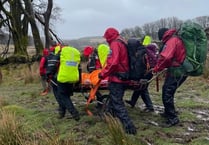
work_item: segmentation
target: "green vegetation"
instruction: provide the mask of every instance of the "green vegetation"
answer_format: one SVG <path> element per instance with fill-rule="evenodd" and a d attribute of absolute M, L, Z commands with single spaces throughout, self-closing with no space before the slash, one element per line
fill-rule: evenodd
<path fill-rule="evenodd" d="M 177 92 L 175 99 L 177 109 L 181 121 L 179 125 L 169 128 L 163 128 L 161 124 L 165 121 L 158 113 L 163 111 L 163 107 L 161 97 L 161 89 L 158 93 L 156 90 L 156 83 L 154 80 L 150 86 L 150 92 L 156 112 L 150 113 L 143 112 L 143 103 L 140 97 L 135 108 L 131 108 L 127 106 L 128 111 L 136 126 L 138 132 L 136 136 L 125 134 L 118 119 L 108 116 L 102 117 L 96 114 L 96 101 L 92 102 L 89 107 L 94 114 L 94 116 L 88 116 L 85 110 L 85 106 L 86 100 L 81 92 L 76 92 L 72 98 L 81 115 L 81 120 L 77 122 L 71 118 L 69 114 L 63 119 L 57 119 L 57 108 L 58 106 L 52 93 L 45 96 L 38 96 L 42 89 L 39 79 L 38 64 L 34 64 L 29 67 L 28 65 L 10 65 L 2 67 L 1 68 L 3 79 L 0 85 L 0 145 L 84 145 L 151 145 L 149 144 L 158 145 L 179 144 L 200 145 L 209 144 L 208 132 L 209 128 L 208 123 L 209 125 L 209 89 L 208 76 L 204 75 L 204 78 L 200 77 L 189 77 L 187 81 L 183 84 Z M 125 94 L 125 99 L 129 98 L 132 92 L 131 90 L 127 90 Z M 163 78 L 160 78 L 160 90 L 163 83 Z M 107 90 L 101 93 L 107 94 Z"/>

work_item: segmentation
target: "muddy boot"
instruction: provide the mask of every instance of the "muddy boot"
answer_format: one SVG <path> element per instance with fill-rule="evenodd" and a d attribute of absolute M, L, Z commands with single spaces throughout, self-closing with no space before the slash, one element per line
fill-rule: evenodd
<path fill-rule="evenodd" d="M 73 119 L 77 121 L 81 120 L 80 119 L 80 117 L 79 113 L 76 113 L 72 114 Z"/>
<path fill-rule="evenodd" d="M 167 123 L 163 124 L 163 127 L 168 128 L 176 125 L 180 123 L 178 122 L 180 122 L 178 118 L 176 118 L 170 119 L 170 118 L 165 122 Z"/>
<path fill-rule="evenodd" d="M 74 111 L 70 111 L 71 114 L 73 119 L 77 121 L 81 120 L 80 119 L 80 115 L 79 112 L 75 109 Z"/>
<path fill-rule="evenodd" d="M 46 89 L 41 93 L 39 94 L 42 96 L 44 96 L 48 94 L 48 89 Z"/>
<path fill-rule="evenodd" d="M 128 134 L 136 135 L 137 134 L 137 130 L 135 126 L 129 126 L 125 127 L 125 132 Z"/>
<path fill-rule="evenodd" d="M 136 106 L 129 100 L 125 100 L 125 102 L 131 106 L 131 108 L 134 108 Z"/>
<path fill-rule="evenodd" d="M 154 112 L 154 108 L 146 108 L 144 109 L 143 110 L 143 111 L 148 113 L 149 112 Z"/>
<path fill-rule="evenodd" d="M 60 119 L 64 118 L 66 113 L 67 112 L 60 109 L 59 112 L 59 114 L 57 118 Z"/>

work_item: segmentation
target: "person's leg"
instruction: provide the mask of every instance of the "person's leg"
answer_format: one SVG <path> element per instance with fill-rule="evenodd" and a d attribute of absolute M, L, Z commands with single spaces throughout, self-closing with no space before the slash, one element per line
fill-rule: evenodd
<path fill-rule="evenodd" d="M 131 100 L 125 100 L 125 102 L 129 104 L 129 106 L 130 104 L 132 108 L 134 108 L 138 99 L 141 94 L 141 91 L 139 90 L 134 90 L 134 91 L 131 97 Z"/>
<path fill-rule="evenodd" d="M 74 105 L 71 100 L 70 96 L 74 95 L 73 94 L 73 84 L 65 83 L 58 83 L 58 95 L 60 96 L 61 100 L 62 103 L 65 107 L 71 114 L 73 118 L 74 118 L 77 122 L 80 118 L 79 114 L 77 110 L 74 106 Z"/>
<path fill-rule="evenodd" d="M 64 117 L 65 117 L 66 112 L 66 108 L 64 103 L 63 100 L 63 96 L 65 96 L 65 93 L 63 93 L 63 89 L 61 83 L 58 83 L 57 81 L 57 85 L 55 89 L 57 92 L 56 91 L 56 96 L 55 97 L 59 105 L 59 117 L 57 118 L 61 118 L 60 119 Z"/>
<path fill-rule="evenodd" d="M 96 95 L 97 104 L 96 107 L 97 109 L 101 109 L 103 105 L 103 98 L 102 94 L 98 91 L 97 90 Z"/>
<path fill-rule="evenodd" d="M 109 87 L 110 91 L 110 98 L 111 108 L 115 115 L 118 117 L 122 124 L 125 129 L 126 133 L 132 134 L 136 134 L 136 128 L 133 123 L 129 116 L 124 104 L 123 99 L 125 89 L 125 85 L 124 84 L 116 83 L 110 83 Z"/>
<path fill-rule="evenodd" d="M 151 111 L 154 111 L 153 104 L 150 97 L 148 90 L 148 87 L 143 90 L 141 90 L 141 97 L 146 106 L 145 111 L 149 111 L 147 112 Z"/>
<path fill-rule="evenodd" d="M 162 95 L 162 99 L 164 106 L 164 114 L 167 118 L 168 119 L 167 124 L 172 125 L 170 126 L 177 124 L 179 121 L 178 117 L 175 110 L 174 101 L 174 95 L 176 91 L 177 88 L 185 81 L 187 77 L 177 77 L 179 78 L 169 76 L 169 77 L 166 78 L 163 86 Z"/>
<path fill-rule="evenodd" d="M 43 90 L 40 95 L 42 95 L 43 96 L 48 94 L 47 86 L 48 88 L 46 77 L 47 76 L 43 75 L 41 77 L 41 82 L 43 89 Z"/>
<path fill-rule="evenodd" d="M 51 80 L 51 85 L 50 85 L 52 89 L 54 96 L 59 106 L 58 109 L 60 112 L 61 105 L 60 101 L 61 103 L 61 101 L 58 95 L 58 85 L 56 80 L 54 79 Z"/>

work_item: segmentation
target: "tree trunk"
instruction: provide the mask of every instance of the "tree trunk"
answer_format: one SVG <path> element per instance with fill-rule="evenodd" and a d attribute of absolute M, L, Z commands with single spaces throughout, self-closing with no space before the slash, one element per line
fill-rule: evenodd
<path fill-rule="evenodd" d="M 49 23 L 52 9 L 53 5 L 53 0 L 48 0 L 48 6 L 46 12 L 44 14 L 45 25 L 44 29 L 45 35 L 45 47 L 48 48 L 50 47 L 50 42 L 51 44 L 50 40 L 51 41 L 49 33 Z"/>
<path fill-rule="evenodd" d="M 30 0 L 24 0 L 26 8 L 24 9 L 26 9 L 26 13 L 25 13 L 27 16 L 29 20 L 31 26 L 34 42 L 34 43 L 36 50 L 36 55 L 38 55 L 42 54 L 43 46 L 40 35 L 39 30 L 36 24 L 34 11 L 33 10 L 32 5 Z"/>

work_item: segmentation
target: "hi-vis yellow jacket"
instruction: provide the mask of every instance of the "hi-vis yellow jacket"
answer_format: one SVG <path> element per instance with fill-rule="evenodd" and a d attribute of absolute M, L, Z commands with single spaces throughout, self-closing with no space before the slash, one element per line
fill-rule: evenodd
<path fill-rule="evenodd" d="M 60 53 L 60 64 L 58 73 L 58 77 L 57 78 L 58 82 L 65 83 L 75 83 L 79 81 L 79 72 L 80 56 L 80 52 L 75 48 L 70 46 L 67 46 L 63 47 Z"/>
<path fill-rule="evenodd" d="M 104 44 L 100 44 L 97 48 L 98 52 L 98 56 L 100 61 L 100 63 L 102 67 L 103 69 L 106 64 L 107 57 L 109 53 L 110 50 L 108 45 Z"/>
<path fill-rule="evenodd" d="M 147 34 L 144 38 L 142 45 L 143 44 L 144 46 L 148 46 L 147 45 L 151 44 L 152 40 L 153 39 L 149 36 Z"/>

